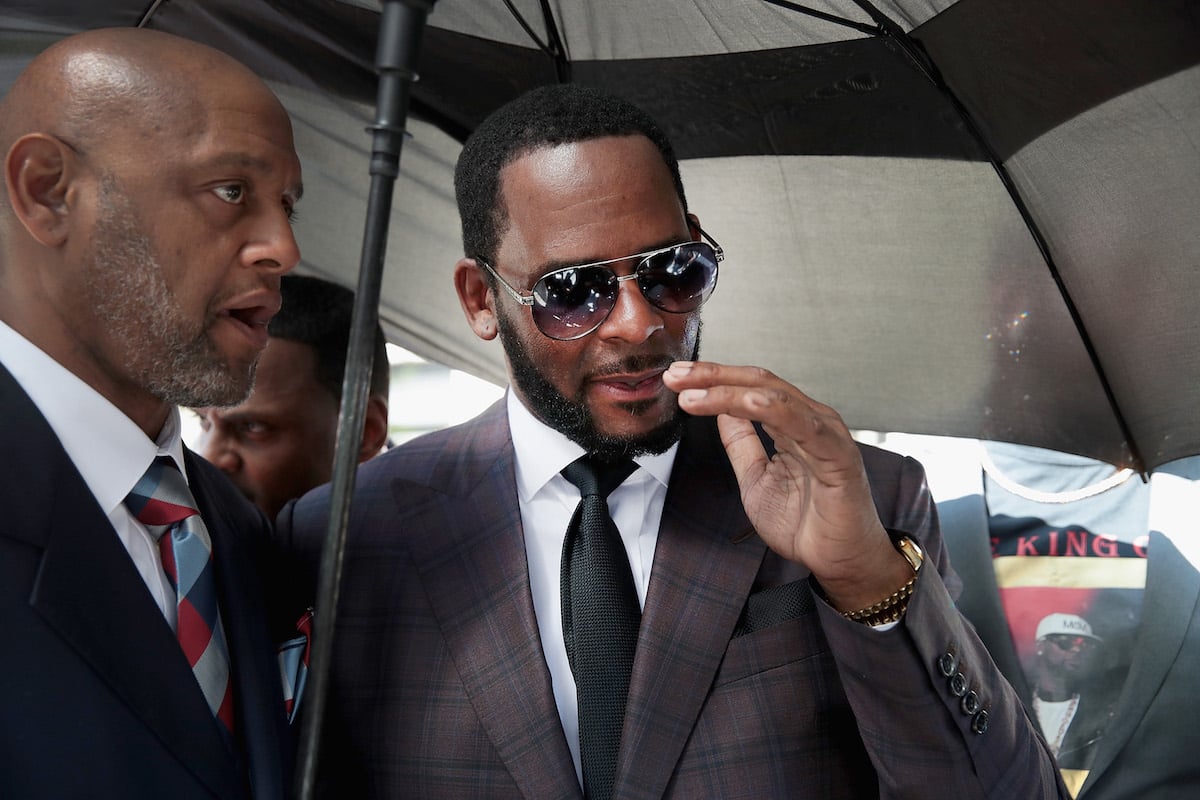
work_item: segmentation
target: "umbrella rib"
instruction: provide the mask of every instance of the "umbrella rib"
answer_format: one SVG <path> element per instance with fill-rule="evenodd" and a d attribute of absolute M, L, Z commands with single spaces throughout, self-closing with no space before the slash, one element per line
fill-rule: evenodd
<path fill-rule="evenodd" d="M 571 78 L 571 66 L 566 54 L 565 46 L 560 35 L 556 21 L 548 0 L 540 0 L 547 33 L 548 42 L 555 65 L 557 76 L 560 83 L 570 82 Z"/>
<path fill-rule="evenodd" d="M 874 36 L 882 34 L 882 30 L 878 27 L 847 19 L 811 8 L 786 0 L 763 0 L 765 3 L 820 19 Z"/>
<path fill-rule="evenodd" d="M 511 0 L 502 0 L 516 21 L 539 49 L 553 60 L 559 82 L 569 82 L 571 73 L 570 66 L 552 11 L 545 0 L 540 2 L 547 31 L 548 42 L 544 42 L 536 33 Z"/>
<path fill-rule="evenodd" d="M 152 17 L 164 0 L 153 0 L 153 1 L 142 14 L 136 25 L 137 28 L 142 28 L 148 25 Z"/>
<path fill-rule="evenodd" d="M 1001 182 L 1025 224 L 1059 292 L 1061 298 L 1079 334 L 1128 449 L 1134 466 L 1144 477 L 1146 473 L 1145 463 L 1118 403 L 1085 324 L 1066 287 L 1046 240 L 998 154 L 985 137 L 968 110 L 951 89 L 933 61 L 920 43 L 904 31 L 899 25 L 877 9 L 867 0 L 854 0 L 879 26 L 881 33 L 895 41 L 914 64 L 949 101 L 970 134 L 982 147 Z"/>
<path fill-rule="evenodd" d="M 553 55 L 546 43 L 542 41 L 513 4 L 512 0 L 503 0 L 505 5 L 518 23 L 540 50 L 553 57 Z"/>

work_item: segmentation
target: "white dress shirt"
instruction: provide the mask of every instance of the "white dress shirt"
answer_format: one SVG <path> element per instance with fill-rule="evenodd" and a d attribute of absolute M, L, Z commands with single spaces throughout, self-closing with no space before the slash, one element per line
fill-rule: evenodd
<path fill-rule="evenodd" d="M 174 630 L 176 615 L 175 593 L 163 569 L 156 540 L 125 506 L 123 500 L 159 454 L 170 456 L 185 475 L 178 409 L 172 409 L 156 441 L 150 440 L 134 421 L 86 383 L 4 323 L 0 321 L 0 362 L 15 378 L 45 418 L 105 514 L 168 623 Z M 110 535 L 108 531 L 95 531 L 96 535 Z"/>
<path fill-rule="evenodd" d="M 577 696 L 563 640 L 560 587 L 561 555 L 567 526 L 580 500 L 580 491 L 559 474 L 564 467 L 584 454 L 583 448 L 535 418 L 510 389 L 507 395 L 507 411 L 514 445 L 516 479 L 534 607 L 541 640 L 552 680 L 554 694 L 561 721 L 581 784 Z M 620 533 L 628 557 L 640 604 L 644 607 L 668 482 L 678 447 L 677 443 L 664 454 L 634 458 L 639 467 L 608 497 L 609 509 Z"/>

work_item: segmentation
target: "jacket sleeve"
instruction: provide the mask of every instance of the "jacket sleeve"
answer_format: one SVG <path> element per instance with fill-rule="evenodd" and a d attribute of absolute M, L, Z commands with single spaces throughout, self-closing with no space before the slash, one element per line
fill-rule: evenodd
<path fill-rule="evenodd" d="M 921 465 L 909 457 L 895 464 L 865 452 L 869 467 L 877 460 L 888 465 L 887 475 L 870 474 L 884 527 L 910 536 L 925 550 L 925 561 L 903 620 L 891 629 L 877 630 L 849 620 L 821 601 L 818 609 L 864 744 L 879 776 L 881 799 L 944 797 L 1004 799 L 1070 798 L 1050 753 L 1017 696 L 993 662 L 971 625 L 956 609 L 954 601 L 962 587 L 950 564 Z"/>

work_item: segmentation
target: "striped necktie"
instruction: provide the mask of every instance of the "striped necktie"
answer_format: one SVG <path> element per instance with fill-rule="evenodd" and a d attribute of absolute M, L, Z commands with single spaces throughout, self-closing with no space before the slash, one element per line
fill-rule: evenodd
<path fill-rule="evenodd" d="M 177 637 L 210 709 L 227 735 L 233 734 L 233 701 L 227 645 L 219 614 L 209 534 L 196 508 L 196 504 L 184 478 L 171 458 L 160 455 L 151 465 L 124 501 L 130 511 L 158 541 L 163 569 L 176 592 L 177 614 Z"/>

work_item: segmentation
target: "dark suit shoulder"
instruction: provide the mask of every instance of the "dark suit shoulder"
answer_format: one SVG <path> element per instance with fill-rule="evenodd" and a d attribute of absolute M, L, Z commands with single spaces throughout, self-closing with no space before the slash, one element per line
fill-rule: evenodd
<path fill-rule="evenodd" d="M 371 540 L 375 531 L 391 540 L 393 535 L 381 529 L 380 519 L 392 519 L 403 513 L 422 497 L 433 495 L 460 494 L 492 466 L 501 453 L 512 451 L 504 403 L 502 399 L 468 422 L 422 435 L 362 464 L 356 474 L 349 526 L 355 541 L 362 544 Z M 332 498 L 332 485 L 325 484 L 284 507 L 276 521 L 276 537 L 285 549 L 306 552 L 311 558 L 325 537 Z"/>
<path fill-rule="evenodd" d="M 392 483 L 398 480 L 434 489 L 454 487 L 464 477 L 478 474 L 481 467 L 511 446 L 505 403 L 502 398 L 477 416 L 463 423 L 428 433 L 407 442 L 365 463 L 359 468 L 358 479 L 360 485 L 369 486 L 376 482 Z"/>

